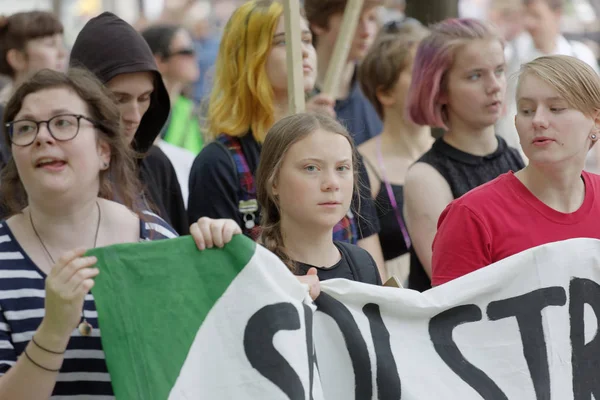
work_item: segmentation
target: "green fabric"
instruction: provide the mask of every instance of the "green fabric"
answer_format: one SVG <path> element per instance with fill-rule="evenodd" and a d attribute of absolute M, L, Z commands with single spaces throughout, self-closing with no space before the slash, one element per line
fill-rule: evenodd
<path fill-rule="evenodd" d="M 169 125 L 164 140 L 169 143 L 188 150 L 196 155 L 203 149 L 203 139 L 199 122 L 195 113 L 195 106 L 194 102 L 181 95 L 172 107 Z"/>
<path fill-rule="evenodd" d="M 93 291 L 97 308 L 103 348 L 114 391 L 117 399 L 166 399 L 175 383 L 195 337 L 209 311 L 253 256 L 256 246 L 254 242 L 242 235 L 235 235 L 232 241 L 222 249 L 198 250 L 191 236 L 136 244 L 126 244 L 90 250 L 88 254 L 98 257 L 99 274 L 95 280 Z"/>

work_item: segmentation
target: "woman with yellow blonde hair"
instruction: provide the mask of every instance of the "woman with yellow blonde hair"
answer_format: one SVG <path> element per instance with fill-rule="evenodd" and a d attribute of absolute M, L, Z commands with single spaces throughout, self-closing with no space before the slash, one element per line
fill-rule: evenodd
<path fill-rule="evenodd" d="M 215 67 L 214 84 L 207 111 L 207 135 L 214 141 L 206 146 L 195 160 L 190 175 L 190 195 L 188 203 L 188 217 L 195 220 L 201 216 L 235 219 L 246 235 L 257 240 L 260 234 L 260 208 L 258 204 L 254 182 L 262 145 L 268 131 L 274 123 L 289 114 L 288 105 L 285 24 L 283 16 L 283 6 L 278 2 L 270 0 L 254 0 L 245 3 L 234 12 L 225 29 Z M 373 236 L 377 239 L 379 227 L 375 209 L 368 190 L 364 190 L 364 196 L 354 195 L 358 217 L 350 212 L 338 225 L 334 233 L 335 239 L 360 244 L 359 240 Z M 305 92 L 310 92 L 314 87 L 316 76 L 316 53 L 312 43 L 312 36 L 305 19 L 301 17 L 302 61 Z M 334 100 L 325 95 L 318 95 L 310 99 L 307 104 L 308 110 L 319 110 L 334 116 Z M 375 260 L 382 260 L 380 247 L 379 256 L 375 253 Z M 361 176 L 366 183 L 368 178 L 365 171 Z"/>
<path fill-rule="evenodd" d="M 600 176 L 583 171 L 587 153 L 598 140 L 600 133 L 600 78 L 591 66 L 571 56 L 546 56 L 522 65 L 516 91 L 517 111 L 515 123 L 523 150 L 530 163 L 517 173 L 508 172 L 453 201 L 442 214 L 438 223 L 438 230 L 433 244 L 432 273 L 432 285 L 439 285 L 525 250 L 548 243 L 575 238 L 600 238 L 597 222 L 600 218 L 600 209 L 597 205 L 600 198 Z"/>

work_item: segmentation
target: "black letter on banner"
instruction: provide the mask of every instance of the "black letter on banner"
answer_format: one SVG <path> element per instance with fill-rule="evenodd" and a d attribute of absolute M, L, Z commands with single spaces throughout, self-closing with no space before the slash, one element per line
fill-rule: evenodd
<path fill-rule="evenodd" d="M 394 357 L 391 350 L 390 339 L 390 335 L 384 323 L 380 312 L 379 305 L 370 303 L 363 307 L 363 311 L 370 323 L 371 334 L 374 342 L 377 364 L 377 378 L 378 394 L 377 398 L 380 400 L 397 400 L 401 398 L 401 383 Z"/>
<path fill-rule="evenodd" d="M 308 363 L 309 373 L 309 388 L 310 400 L 313 400 L 314 371 L 316 361 L 314 344 L 313 335 L 313 312 L 311 308 L 305 304 L 303 304 L 304 311 L 305 315 L 305 321 L 307 344 Z"/>
<path fill-rule="evenodd" d="M 318 308 L 318 310 L 333 318 L 340 329 L 344 338 L 351 360 L 355 376 L 355 400 L 370 400 L 372 397 L 372 373 L 370 359 L 368 349 L 365 341 L 361 334 L 357 324 L 349 310 L 341 303 L 326 293 L 321 292 L 315 302 Z"/>
<path fill-rule="evenodd" d="M 462 305 L 442 312 L 431 319 L 429 325 L 429 332 L 431 340 L 437 353 L 450 368 L 485 399 L 496 400 L 508 400 L 507 396 L 500 389 L 485 373 L 467 361 L 458 348 L 452 337 L 453 330 L 461 324 L 478 321 L 482 319 L 482 313 L 479 307 L 475 305 Z"/>
<path fill-rule="evenodd" d="M 600 399 L 600 336 L 598 332 L 600 327 L 596 326 L 596 335 L 586 346 L 585 338 L 584 305 L 589 304 L 592 308 L 598 321 L 600 321 L 600 285 L 588 279 L 573 278 L 570 284 L 570 302 L 569 309 L 571 329 L 570 333 L 572 346 L 573 384 L 574 400 L 590 399 L 592 394 L 596 399 Z"/>
<path fill-rule="evenodd" d="M 551 400 L 550 372 L 541 311 L 548 306 L 564 306 L 566 302 L 566 293 L 563 287 L 550 287 L 533 291 L 523 295 L 489 303 L 487 310 L 488 318 L 493 321 L 511 317 L 515 317 L 517 321 L 523 346 L 523 351 L 533 383 L 537 400 Z"/>
<path fill-rule="evenodd" d="M 292 400 L 305 400 L 305 392 L 300 379 L 288 362 L 273 346 L 273 338 L 276 333 L 282 330 L 297 330 L 301 327 L 299 314 L 296 308 L 290 303 L 279 303 L 264 307 L 254 314 L 249 320 L 244 333 L 244 346 L 246 355 L 251 365 L 260 373 L 278 387 Z"/>

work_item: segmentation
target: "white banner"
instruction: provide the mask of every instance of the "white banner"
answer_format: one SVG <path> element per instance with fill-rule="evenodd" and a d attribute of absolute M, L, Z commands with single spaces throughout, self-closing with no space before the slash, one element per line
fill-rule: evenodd
<path fill-rule="evenodd" d="M 415 400 L 438 399 L 548 399 L 555 400 L 600 398 L 600 339 L 597 334 L 600 306 L 600 241 L 591 239 L 574 239 L 532 249 L 422 294 L 411 290 L 371 286 L 344 280 L 322 282 L 323 293 L 317 301 L 314 316 L 308 307 L 288 302 L 280 302 L 263 307 L 250 317 L 244 331 L 244 348 L 248 362 L 272 388 L 260 399 L 400 399 Z M 314 342 L 315 353 L 310 352 Z"/>

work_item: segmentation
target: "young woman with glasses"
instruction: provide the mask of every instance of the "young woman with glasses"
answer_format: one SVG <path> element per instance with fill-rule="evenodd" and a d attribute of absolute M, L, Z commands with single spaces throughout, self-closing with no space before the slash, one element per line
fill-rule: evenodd
<path fill-rule="evenodd" d="M 118 108 L 108 91 L 87 71 L 73 70 L 66 74 L 43 69 L 18 88 L 7 104 L 4 126 L 12 157 L 3 171 L 0 198 L 11 216 L 0 224 L 0 399 L 47 399 L 52 395 L 85 398 L 113 395 L 101 345 L 97 314 L 90 290 L 99 271 L 94 266 L 97 259 L 84 256 L 86 249 L 117 244 L 169 238 L 177 236 L 171 227 L 153 213 L 138 208 L 137 197 L 139 190 L 131 147 L 120 129 Z M 190 228 L 199 248 L 221 246 L 240 230 L 233 221 L 203 219 Z M 116 197 L 122 200 L 120 204 L 110 200 Z"/>

